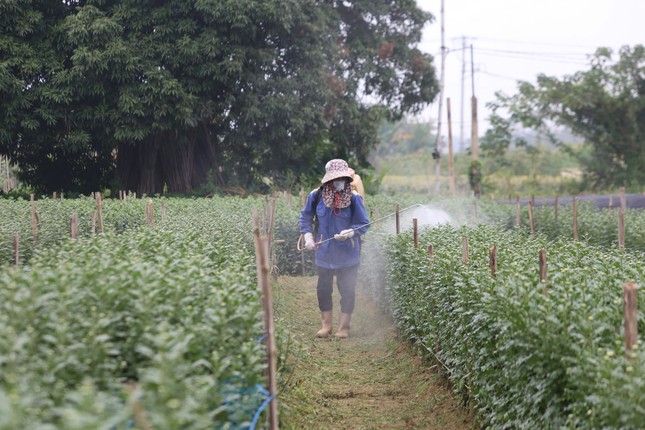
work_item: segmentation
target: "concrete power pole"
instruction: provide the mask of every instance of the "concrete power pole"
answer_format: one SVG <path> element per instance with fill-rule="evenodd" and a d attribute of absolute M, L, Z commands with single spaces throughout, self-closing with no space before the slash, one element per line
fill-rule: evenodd
<path fill-rule="evenodd" d="M 441 0 L 441 64 L 440 87 L 440 94 L 438 110 L 438 124 L 436 134 L 435 148 L 432 155 L 435 160 L 435 193 L 439 195 L 440 189 L 440 174 L 441 172 L 440 147 L 442 116 L 442 107 L 444 95 L 445 69 L 445 59 L 446 55 L 444 19 L 444 0 Z"/>
<path fill-rule="evenodd" d="M 477 107 L 477 99 L 475 95 L 474 70 L 473 50 L 473 46 L 471 43 L 470 47 L 471 59 L 471 67 L 472 75 L 471 73 L 472 85 L 472 95 L 471 104 L 472 110 L 471 141 L 471 145 L 472 161 L 478 161 L 478 130 Z"/>
<path fill-rule="evenodd" d="M 471 59 L 472 81 L 472 95 L 471 104 L 472 112 L 471 135 L 471 150 L 472 158 L 470 172 L 471 178 L 477 178 L 472 184 L 475 197 L 478 198 L 481 196 L 481 183 L 480 185 L 481 175 L 480 166 L 478 160 L 478 129 L 477 106 L 477 99 L 475 95 L 474 72 L 473 47 L 471 43 Z"/>
<path fill-rule="evenodd" d="M 466 40 L 465 36 L 462 36 L 462 64 L 461 87 L 461 99 L 460 132 L 460 144 L 459 149 L 461 153 L 464 153 L 465 149 L 464 133 L 465 117 L 464 113 L 465 111 L 465 90 L 466 68 Z"/>

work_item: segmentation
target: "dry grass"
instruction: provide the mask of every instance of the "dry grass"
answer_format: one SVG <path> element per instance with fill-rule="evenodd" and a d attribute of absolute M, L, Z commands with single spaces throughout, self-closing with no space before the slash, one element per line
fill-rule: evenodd
<path fill-rule="evenodd" d="M 396 339 L 396 330 L 389 318 L 378 309 L 374 302 L 358 291 L 350 338 L 345 340 L 315 338 L 315 333 L 319 328 L 319 315 L 316 299 L 316 277 L 296 278 L 282 277 L 274 286 L 274 303 L 279 324 L 287 327 L 294 335 L 301 348 L 297 355 L 292 357 L 293 373 L 286 388 L 280 396 L 282 429 L 448 429 L 470 429 L 474 427 L 466 411 L 447 388 L 440 386 L 436 374 L 423 365 L 407 344 Z M 339 296 L 335 290 L 334 298 L 337 309 Z M 335 326 L 339 316 L 335 313 Z"/>

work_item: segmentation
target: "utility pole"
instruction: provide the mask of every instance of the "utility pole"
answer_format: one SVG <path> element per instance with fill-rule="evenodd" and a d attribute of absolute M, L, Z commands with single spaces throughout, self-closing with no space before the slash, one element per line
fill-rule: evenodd
<path fill-rule="evenodd" d="M 472 111 L 471 134 L 471 152 L 472 158 L 470 172 L 471 184 L 476 198 L 481 197 L 481 168 L 478 159 L 478 130 L 477 107 L 477 99 L 475 95 L 474 72 L 473 47 L 471 43 L 470 47 L 471 55 L 472 90 L 471 107 Z"/>
<path fill-rule="evenodd" d="M 440 87 L 440 93 L 438 111 L 438 124 L 436 134 L 435 148 L 432 154 L 435 161 L 435 193 L 439 195 L 440 189 L 440 164 L 441 162 L 440 147 L 442 116 L 442 107 L 444 95 L 445 69 L 446 45 L 445 47 L 444 10 L 444 0 L 441 0 L 441 64 Z"/>
<path fill-rule="evenodd" d="M 459 149 L 461 153 L 464 153 L 465 149 L 464 133 L 465 119 L 464 110 L 465 112 L 465 90 L 466 68 L 466 40 L 465 36 L 462 36 L 462 63 L 461 86 L 461 105 L 460 128 L 460 144 Z"/>
<path fill-rule="evenodd" d="M 477 99 L 475 95 L 474 69 L 473 50 L 473 46 L 471 43 L 470 47 L 471 59 L 471 70 L 472 92 L 471 104 L 472 112 L 471 139 L 471 145 L 472 161 L 478 161 L 478 130 L 477 107 Z"/>

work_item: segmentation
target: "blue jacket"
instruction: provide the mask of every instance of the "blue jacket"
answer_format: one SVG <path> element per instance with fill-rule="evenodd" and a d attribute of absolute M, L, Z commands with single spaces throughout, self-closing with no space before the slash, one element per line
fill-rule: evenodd
<path fill-rule="evenodd" d="M 340 214 L 334 214 L 334 210 L 325 206 L 321 195 L 319 199 L 317 207 L 313 208 L 319 190 L 314 190 L 309 195 L 306 203 L 300 214 L 299 225 L 301 234 L 313 233 L 313 217 L 316 212 L 319 223 L 317 237 L 313 237 L 316 243 L 329 239 L 333 239 L 323 243 L 316 248 L 316 265 L 323 268 L 335 269 L 353 266 L 360 263 L 360 242 L 359 237 L 367 232 L 369 220 L 362 198 L 359 194 L 353 194 L 351 198 L 351 205 L 340 210 Z M 343 241 L 333 240 L 334 235 L 346 229 L 355 229 L 353 238 Z"/>

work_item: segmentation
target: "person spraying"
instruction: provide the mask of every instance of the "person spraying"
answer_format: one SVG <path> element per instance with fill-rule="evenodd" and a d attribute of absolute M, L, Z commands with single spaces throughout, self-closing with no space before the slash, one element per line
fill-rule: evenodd
<path fill-rule="evenodd" d="M 347 162 L 341 159 L 335 159 L 327 162 L 325 174 L 321 181 L 322 186 L 310 193 L 300 215 L 299 226 L 305 241 L 304 247 L 308 250 L 315 250 L 315 262 L 318 274 L 317 287 L 317 298 L 323 326 L 316 334 L 317 338 L 331 336 L 333 316 L 333 302 L 332 297 L 334 275 L 339 293 L 341 310 L 338 330 L 334 335 L 339 338 L 348 338 L 351 318 L 355 303 L 355 289 L 360 261 L 360 237 L 366 233 L 369 227 L 369 220 L 361 195 L 353 191 L 351 185 L 353 172 L 348 166 Z M 315 223 L 317 227 L 314 232 Z"/>

